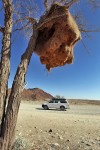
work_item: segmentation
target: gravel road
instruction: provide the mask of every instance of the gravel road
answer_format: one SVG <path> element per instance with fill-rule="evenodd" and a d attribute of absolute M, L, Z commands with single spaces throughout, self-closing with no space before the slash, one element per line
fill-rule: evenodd
<path fill-rule="evenodd" d="M 60 113 L 67 114 L 65 113 L 70 114 L 76 114 L 74 115 L 79 114 L 83 115 L 81 114 L 86 115 L 100 115 L 100 104 L 99 106 L 95 105 L 71 105 L 69 110 L 68 108 L 68 110 L 63 112 L 64 111 L 54 110 L 56 109 L 46 110 L 46 111 L 42 109 L 41 104 L 43 103 L 40 104 L 36 103 L 38 104 L 30 103 L 32 104 L 28 103 L 22 103 L 20 107 L 20 111 L 29 111 L 34 112 L 32 111 L 44 113 L 46 112 L 47 113 L 56 113 L 54 112 L 58 113 L 62 114 Z"/>
<path fill-rule="evenodd" d="M 41 104 L 35 103 L 37 104 L 30 103 L 26 102 L 28 103 L 21 103 L 18 119 L 16 131 L 16 139 L 20 139 L 24 140 L 28 144 L 28 148 L 25 149 L 28 150 L 86 150 L 100 150 L 100 106 L 94 105 L 71 105 L 69 109 L 67 111 L 51 110 L 44 110 L 41 108 Z"/>

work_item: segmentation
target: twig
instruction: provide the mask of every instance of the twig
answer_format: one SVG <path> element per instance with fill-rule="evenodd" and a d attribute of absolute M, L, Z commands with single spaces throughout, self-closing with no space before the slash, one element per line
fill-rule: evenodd
<path fill-rule="evenodd" d="M 48 4 L 47 0 L 44 0 L 44 5 L 46 9 L 47 12 L 48 10 Z"/>
<path fill-rule="evenodd" d="M 90 53 L 87 47 L 82 39 L 81 40 L 81 41 L 85 49 L 87 50 L 88 54 L 90 54 Z"/>
<path fill-rule="evenodd" d="M 23 30 L 29 25 L 29 21 L 28 23 L 20 28 L 18 28 L 12 31 L 14 32 L 18 31 Z"/>
<path fill-rule="evenodd" d="M 65 7 L 70 8 L 74 3 L 78 1 L 79 0 L 71 0 L 71 1 L 67 3 L 66 2 L 64 6 L 67 6 Z"/>
<path fill-rule="evenodd" d="M 4 33 L 2 32 L 4 32 L 4 28 L 0 26 L 0 32 Z"/>
<path fill-rule="evenodd" d="M 3 5 L 0 9 L 1 12 L 3 9 Z"/>
<path fill-rule="evenodd" d="M 100 28 L 98 29 L 89 30 L 85 29 L 78 29 L 82 32 L 100 32 Z"/>
<path fill-rule="evenodd" d="M 28 20 L 28 22 L 33 24 L 36 23 L 36 19 L 35 19 L 31 17 L 26 16 L 23 18 L 21 18 L 17 19 L 14 23 L 13 21 L 14 24 L 18 23 L 22 21 Z"/>

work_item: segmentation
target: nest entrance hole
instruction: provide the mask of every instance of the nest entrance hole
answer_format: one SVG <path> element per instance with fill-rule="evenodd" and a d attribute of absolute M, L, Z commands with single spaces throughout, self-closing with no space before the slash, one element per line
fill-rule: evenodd
<path fill-rule="evenodd" d="M 40 30 L 38 36 L 37 41 L 37 45 L 39 43 L 40 44 L 41 43 L 42 44 L 49 40 L 53 35 L 55 31 L 55 25 L 54 25 L 50 28 L 45 27 L 44 29 Z"/>

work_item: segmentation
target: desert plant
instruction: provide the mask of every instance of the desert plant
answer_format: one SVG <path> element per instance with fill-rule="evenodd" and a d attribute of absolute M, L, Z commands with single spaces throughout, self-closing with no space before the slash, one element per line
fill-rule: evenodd
<path fill-rule="evenodd" d="M 66 98 L 64 96 L 56 95 L 55 98 L 62 99 Z"/>

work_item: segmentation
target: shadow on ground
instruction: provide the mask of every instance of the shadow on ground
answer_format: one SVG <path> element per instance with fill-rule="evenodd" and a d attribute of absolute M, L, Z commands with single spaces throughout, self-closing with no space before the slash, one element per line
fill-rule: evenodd
<path fill-rule="evenodd" d="M 42 108 L 36 108 L 37 110 L 48 111 L 62 111 L 59 109 L 50 109 L 46 110 Z M 67 110 L 62 110 L 65 111 Z"/>

